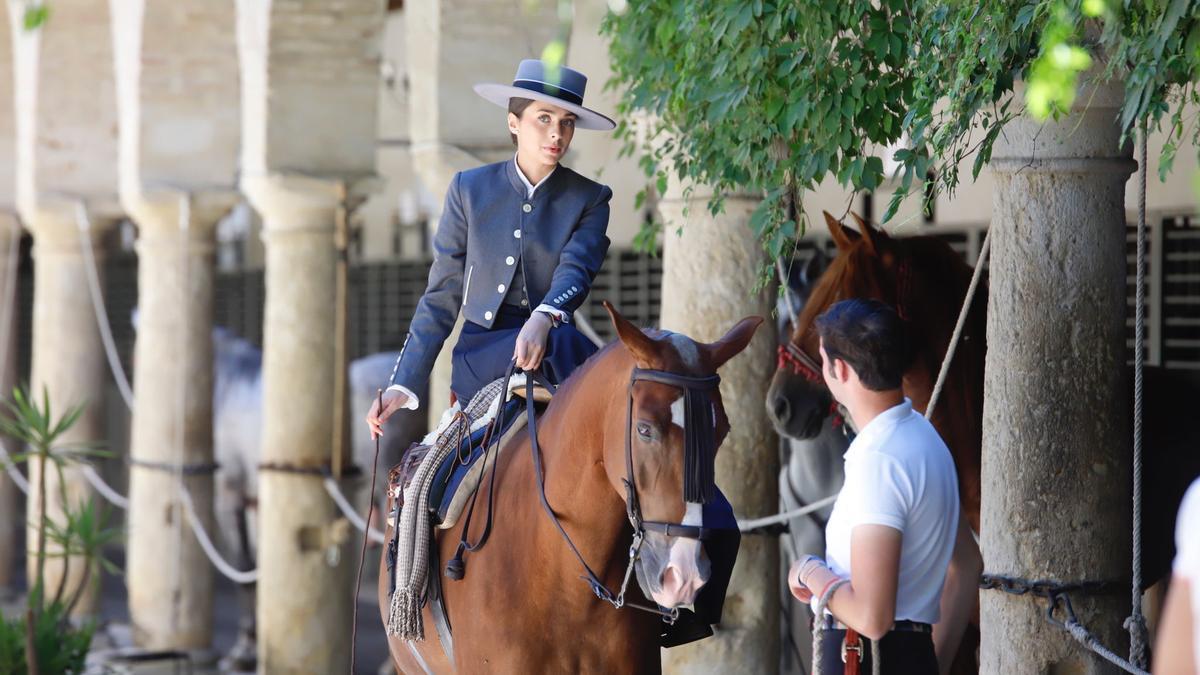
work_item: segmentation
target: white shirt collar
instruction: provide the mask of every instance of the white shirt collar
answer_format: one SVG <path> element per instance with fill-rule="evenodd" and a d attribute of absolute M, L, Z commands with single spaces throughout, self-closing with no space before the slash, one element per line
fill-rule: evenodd
<path fill-rule="evenodd" d="M 911 401 L 907 396 L 900 403 L 880 413 L 863 427 L 856 436 L 846 454 L 849 457 L 853 449 L 874 443 L 873 437 L 885 432 L 908 417 L 914 412 Z"/>
<path fill-rule="evenodd" d="M 527 177 L 525 176 L 517 162 L 516 156 L 514 153 L 514 163 L 519 177 L 526 189 L 527 195 L 527 199 L 532 199 L 535 192 L 554 172 L 557 168 L 557 165 L 544 177 L 535 185 L 530 183 Z"/>

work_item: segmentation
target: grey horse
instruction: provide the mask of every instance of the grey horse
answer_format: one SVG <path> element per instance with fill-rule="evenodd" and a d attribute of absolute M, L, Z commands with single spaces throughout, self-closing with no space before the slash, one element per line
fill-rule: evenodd
<path fill-rule="evenodd" d="M 252 569 L 256 563 L 257 469 L 261 459 L 262 388 L 262 353 L 257 347 L 221 328 L 214 330 L 214 455 L 219 467 L 214 484 L 214 513 L 225 553 L 238 569 Z M 351 398 L 351 433 L 353 462 L 363 471 L 363 479 L 347 498 L 361 514 L 366 512 L 374 446 L 365 424 L 355 424 L 357 411 L 366 411 L 378 388 L 386 388 L 397 352 L 383 352 L 359 358 L 348 364 L 348 382 Z M 426 412 L 405 410 L 389 418 L 381 444 L 377 469 L 386 478 L 386 473 L 411 443 L 420 440 L 426 429 Z M 237 643 L 222 661 L 223 669 L 252 672 L 256 666 L 255 619 L 255 585 L 247 584 L 239 587 L 240 618 Z M 368 568 L 380 556 L 367 554 Z M 375 578 L 370 570 L 364 569 L 364 578 Z"/>
<path fill-rule="evenodd" d="M 850 442 L 844 426 L 835 424 L 830 416 L 816 437 L 805 440 L 791 439 L 777 422 L 775 426 L 780 439 L 780 461 L 779 490 L 781 511 L 788 511 L 806 506 L 836 494 L 841 489 L 844 479 L 843 456 Z M 781 645 L 780 672 L 786 674 L 807 673 L 811 669 L 811 651 L 810 608 L 792 598 L 786 579 L 781 577 L 780 593 L 781 611 Z M 799 314 L 813 286 L 828 265 L 829 258 L 818 248 L 806 259 L 797 258 L 781 265 L 786 281 L 786 293 L 782 288 L 777 301 L 777 329 L 779 344 L 784 345 L 791 335 L 791 317 Z M 787 531 L 781 537 L 781 569 L 785 574 L 794 560 L 806 554 L 825 556 L 825 525 L 833 507 L 827 506 L 819 510 L 790 520 Z M 775 423 L 779 415 L 767 405 L 769 416 Z"/>

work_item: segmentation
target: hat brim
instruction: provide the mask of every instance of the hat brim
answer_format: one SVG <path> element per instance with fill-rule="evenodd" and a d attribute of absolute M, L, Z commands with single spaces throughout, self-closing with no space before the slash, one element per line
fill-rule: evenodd
<path fill-rule="evenodd" d="M 614 129 L 617 123 L 603 114 L 554 96 L 513 86 L 493 83 L 482 83 L 474 85 L 473 90 L 483 98 L 499 106 L 507 109 L 510 98 L 523 98 L 551 103 L 577 115 L 576 128 L 605 131 Z"/>

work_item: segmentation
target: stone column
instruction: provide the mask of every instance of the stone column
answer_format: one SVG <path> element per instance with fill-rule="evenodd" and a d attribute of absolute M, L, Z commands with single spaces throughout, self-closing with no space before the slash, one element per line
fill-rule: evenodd
<path fill-rule="evenodd" d="M 19 311 L 18 279 L 16 266 L 20 261 L 14 254 L 19 247 L 21 232 L 12 214 L 2 214 L 0 218 L 0 401 L 9 401 L 13 387 L 18 383 L 16 337 L 22 318 Z M 15 571 L 18 535 L 23 519 L 18 499 L 20 495 L 16 484 L 0 466 L 0 592 L 12 583 L 12 576 Z M 1 435 L 0 440 L 10 455 L 19 450 L 19 444 Z"/>
<path fill-rule="evenodd" d="M 557 24 L 554 3 L 522 3 L 515 5 L 504 0 L 467 0 L 458 2 L 416 2 L 405 5 L 406 57 L 409 86 L 411 151 L 414 170 L 425 188 L 435 197 L 439 212 L 431 215 L 430 226 L 436 229 L 444 196 L 454 173 L 513 156 L 515 150 L 507 133 L 506 111 L 476 95 L 471 86 L 484 81 L 510 83 L 521 58 L 537 58 L 546 44 L 556 36 Z M 461 317 L 435 364 L 429 382 L 428 401 L 421 401 L 433 429 L 449 402 L 451 351 L 459 336 Z M 597 91 L 602 85 L 598 81 L 591 85 Z"/>
<path fill-rule="evenodd" d="M 380 34 L 384 23 L 384 0 L 268 2 L 264 0 L 237 0 L 243 131 L 240 187 L 262 217 L 266 256 L 266 302 L 264 322 L 262 463 L 258 474 L 259 488 L 257 616 L 259 673 L 345 673 L 349 663 L 352 584 L 358 538 L 323 488 L 319 471 L 330 464 L 333 447 L 333 381 L 340 364 L 335 362 L 335 266 L 334 225 L 337 210 L 355 205 L 374 184 Z"/>
<path fill-rule="evenodd" d="M 109 4 L 113 37 L 119 133 L 118 167 L 121 204 L 139 227 L 139 320 L 133 385 L 136 398 L 130 442 L 131 469 L 127 545 L 128 599 L 135 643 L 149 649 L 204 649 L 211 644 L 213 570 L 188 523 L 180 493 L 180 480 L 186 486 L 202 524 L 212 535 L 213 263 L 216 222 L 236 201 L 235 180 L 240 121 L 232 3 L 180 0 L 165 3 L 142 0 L 112 0 Z"/>
<path fill-rule="evenodd" d="M 1124 337 L 1126 309 L 1124 184 L 1134 168 L 1129 148 L 1120 148 L 1117 120 L 1123 92 L 1120 83 L 1083 88 L 1071 113 L 1042 125 L 1025 116 L 1012 121 L 997 141 L 991 165 L 995 178 L 983 431 L 981 544 L 987 572 L 1033 579 L 1118 581 L 1128 577 L 1130 565 L 1130 451 Z M 1113 668 L 1046 621 L 1042 601 L 985 590 L 981 596 L 981 672 L 1111 672 Z M 1129 613 L 1128 592 L 1096 596 L 1072 594 L 1073 607 L 1082 623 L 1119 654 L 1129 642 L 1121 624 Z"/>
<path fill-rule="evenodd" d="M 131 437 L 127 569 L 130 611 L 136 644 L 151 649 L 204 649 L 211 644 L 213 570 L 188 524 L 179 489 L 181 479 L 191 495 L 197 515 L 208 532 L 212 533 L 212 309 L 214 224 L 226 205 L 206 210 L 201 204 L 191 205 L 186 231 L 180 212 L 181 200 L 167 195 L 155 205 L 143 202 L 137 213 L 140 233 L 137 246 L 139 258 L 139 321 L 133 386 L 136 400 Z"/>
<path fill-rule="evenodd" d="M 708 194 L 699 188 L 685 200 L 679 187 L 673 185 L 658 206 L 665 222 L 661 326 L 707 343 L 718 339 L 739 320 L 750 315 L 768 317 L 772 305 L 765 293 L 752 293 L 763 257 L 760 246 L 749 227 L 749 218 L 759 201 L 740 195 L 726 199 L 724 213 L 713 218 L 707 207 Z M 663 651 L 663 671 L 695 673 L 766 673 L 778 670 L 779 633 L 778 628 L 778 543 L 774 537 L 744 537 L 728 592 L 720 631 L 713 638 Z M 732 430 L 717 454 L 716 478 L 739 517 L 760 517 L 777 512 L 778 443 L 766 415 L 765 398 L 774 363 L 770 331 L 760 331 L 746 350 L 721 369 L 721 394 Z M 674 234 L 678 225 L 684 226 L 681 237 Z"/>
<path fill-rule="evenodd" d="M 116 200 L 116 151 L 112 40 L 105 4 L 87 0 L 64 0 L 53 5 L 53 17 L 39 28 L 25 31 L 22 21 L 27 2 L 8 0 L 13 80 L 13 139 L 15 162 L 0 161 L 0 165 L 13 166 L 16 207 L 24 223 L 34 235 L 34 281 L 32 389 L 36 395 L 46 388 L 56 417 L 77 404 L 87 409 L 63 440 L 93 442 L 105 439 L 104 416 L 108 371 L 91 301 L 76 216 L 78 203 L 85 204 L 93 224 L 89 246 L 95 247 L 105 226 L 121 215 Z M 70 470 L 67 477 L 68 497 L 75 504 L 93 495 L 80 474 Z M 53 593 L 64 570 L 61 559 L 48 562 L 48 589 Z M 82 561 L 72 558 L 69 564 L 68 594 L 81 579 Z M 28 570 L 34 570 L 36 537 L 27 538 Z M 28 519 L 38 518 L 36 489 L 29 497 Z M 51 516 L 60 515 L 61 507 L 55 489 L 49 503 Z M 30 482 L 36 485 L 40 466 L 30 466 Z M 90 611 L 92 604 L 85 600 L 77 610 Z"/>
<path fill-rule="evenodd" d="M 107 367 L 89 290 L 87 266 L 74 209 L 63 207 L 38 209 L 23 219 L 34 235 L 34 300 L 33 305 L 31 394 L 40 400 L 43 391 L 47 392 L 53 416 L 57 419 L 74 406 L 83 406 L 84 411 L 74 425 L 60 437 L 62 443 L 93 443 L 104 438 L 104 397 Z M 48 597 L 52 597 L 61 583 L 65 587 L 64 597 L 71 597 L 85 579 L 83 558 L 74 555 L 66 561 L 57 557 L 46 559 L 45 576 Z M 32 580 L 36 572 L 37 530 L 34 525 L 40 517 L 39 500 L 40 462 L 32 459 L 28 465 L 29 492 L 27 508 L 27 578 Z M 65 494 L 73 509 L 95 495 L 77 467 L 64 470 Z M 62 523 L 63 509 L 56 472 L 47 473 L 47 514 Z M 96 245 L 103 229 L 95 226 L 87 243 L 92 247 L 101 280 L 103 255 Z M 89 613 L 94 606 L 94 595 L 89 589 L 77 609 L 81 613 Z M 57 551 L 56 545 L 47 543 L 47 551 Z M 91 577 L 87 582 L 95 584 L 99 579 Z"/>
<path fill-rule="evenodd" d="M 343 672 L 349 662 L 352 583 L 356 548 L 347 544 L 360 541 L 324 490 L 318 470 L 329 466 L 333 428 L 334 321 L 334 217 L 339 204 L 339 183 L 298 177 L 242 181 L 245 192 L 263 218 L 266 247 L 266 303 L 264 327 L 262 465 L 259 472 L 258 581 L 257 617 L 260 673 Z"/>

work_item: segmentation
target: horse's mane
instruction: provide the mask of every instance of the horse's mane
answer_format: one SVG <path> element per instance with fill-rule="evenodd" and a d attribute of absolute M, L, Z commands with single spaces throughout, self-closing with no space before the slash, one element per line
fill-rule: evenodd
<path fill-rule="evenodd" d="M 853 241 L 849 249 L 839 252 L 816 285 L 797 322 L 795 339 L 804 337 L 819 314 L 838 301 L 854 297 L 874 297 L 897 307 L 915 331 L 914 342 L 923 346 L 918 356 L 935 368 L 945 350 L 972 275 L 972 268 L 942 239 L 926 235 L 893 238 L 885 235 L 877 238 L 875 254 L 861 237 Z M 986 290 L 981 289 L 976 295 L 965 333 L 978 335 L 977 344 L 983 344 Z"/>
<path fill-rule="evenodd" d="M 919 344 L 925 345 L 924 353 L 917 356 L 926 360 L 935 373 L 947 348 L 974 271 L 946 241 L 932 236 L 917 236 L 892 240 L 902 249 L 901 254 L 909 259 L 911 284 L 905 291 L 907 297 L 899 298 Z M 964 335 L 973 336 L 973 344 L 959 344 L 960 349 L 982 348 L 986 327 L 986 277 L 976 292 L 964 331 Z"/>

